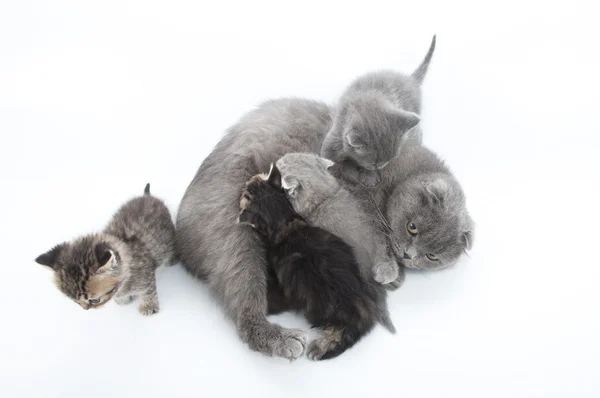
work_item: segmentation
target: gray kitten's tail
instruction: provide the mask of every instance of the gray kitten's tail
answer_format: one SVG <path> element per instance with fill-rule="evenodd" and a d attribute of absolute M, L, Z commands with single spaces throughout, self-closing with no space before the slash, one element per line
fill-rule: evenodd
<path fill-rule="evenodd" d="M 411 75 L 418 83 L 420 85 L 422 84 L 428 69 L 428 67 L 434 52 L 436 43 L 436 35 L 434 35 L 428 51 L 423 61 L 419 66 Z"/>
<path fill-rule="evenodd" d="M 146 183 L 148 184 L 146 185 L 144 191 L 144 195 L 150 195 L 150 183 Z"/>
<path fill-rule="evenodd" d="M 381 314 L 378 320 L 390 333 L 394 334 L 396 333 L 396 329 L 391 319 L 387 310 L 386 309 L 385 313 Z"/>

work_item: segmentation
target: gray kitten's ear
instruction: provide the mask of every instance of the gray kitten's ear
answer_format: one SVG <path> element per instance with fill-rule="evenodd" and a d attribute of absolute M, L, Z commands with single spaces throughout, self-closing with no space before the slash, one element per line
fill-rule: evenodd
<path fill-rule="evenodd" d="M 443 178 L 439 178 L 428 184 L 425 189 L 428 194 L 439 204 L 443 203 L 444 200 L 450 188 L 447 182 Z"/>
<path fill-rule="evenodd" d="M 38 256 L 35 260 L 38 264 L 46 266 L 55 270 L 59 267 L 55 262 L 58 255 L 63 248 L 65 244 L 59 244 L 54 247 L 47 252 L 42 254 Z"/>
<path fill-rule="evenodd" d="M 297 178 L 293 176 L 285 176 L 282 180 L 282 187 L 291 198 L 295 198 L 297 195 L 298 189 L 300 188 L 300 184 Z"/>
<path fill-rule="evenodd" d="M 356 148 L 361 148 L 365 146 L 365 144 L 363 140 L 356 133 L 350 132 L 345 136 L 346 140 L 351 147 Z"/>
<path fill-rule="evenodd" d="M 399 120 L 403 130 L 406 131 L 410 130 L 415 127 L 419 124 L 421 120 L 420 116 L 413 112 L 403 111 L 405 110 L 399 110 Z"/>
<path fill-rule="evenodd" d="M 333 166 L 335 163 L 332 161 L 328 159 L 324 158 L 320 158 L 322 163 L 326 170 Z"/>

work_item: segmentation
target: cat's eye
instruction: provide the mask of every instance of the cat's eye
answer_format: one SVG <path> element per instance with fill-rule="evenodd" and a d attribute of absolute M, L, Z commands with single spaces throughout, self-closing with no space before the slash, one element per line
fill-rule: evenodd
<path fill-rule="evenodd" d="M 97 304 L 101 302 L 101 298 L 96 298 L 94 299 L 90 299 L 88 300 L 90 304 Z"/>
<path fill-rule="evenodd" d="M 436 255 L 431 253 L 427 253 L 426 255 L 429 260 L 434 261 L 438 261 L 439 259 Z"/>
<path fill-rule="evenodd" d="M 409 222 L 407 225 L 407 229 L 409 233 L 413 235 L 417 235 L 418 234 L 418 230 L 416 224 L 412 222 Z"/>

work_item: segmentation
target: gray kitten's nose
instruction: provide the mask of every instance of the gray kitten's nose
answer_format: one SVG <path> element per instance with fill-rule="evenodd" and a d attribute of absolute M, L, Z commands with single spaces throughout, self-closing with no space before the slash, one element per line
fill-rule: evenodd
<path fill-rule="evenodd" d="M 404 259 L 412 259 L 412 258 L 405 250 L 403 255 Z"/>

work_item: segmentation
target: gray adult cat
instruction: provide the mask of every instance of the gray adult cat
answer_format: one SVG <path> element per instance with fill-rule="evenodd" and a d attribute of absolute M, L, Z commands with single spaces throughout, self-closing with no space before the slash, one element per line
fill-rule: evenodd
<path fill-rule="evenodd" d="M 388 283 L 398 279 L 398 267 L 395 260 L 387 253 L 387 241 L 384 235 L 374 231 L 373 216 L 367 214 L 355 196 L 341 186 L 341 184 L 328 170 L 334 163 L 317 155 L 308 153 L 288 153 L 277 161 L 276 165 L 282 175 L 282 185 L 294 210 L 312 225 L 328 230 L 341 238 L 353 248 L 360 266 L 363 277 L 367 280 L 373 279 L 381 283 Z"/>
<path fill-rule="evenodd" d="M 182 199 L 178 213 L 176 241 L 180 260 L 189 272 L 205 281 L 223 306 L 226 314 L 234 320 L 240 337 L 253 349 L 269 355 L 295 359 L 302 355 L 306 345 L 306 335 L 302 330 L 286 329 L 267 321 L 267 274 L 265 250 L 255 234 L 235 223 L 238 213 L 240 195 L 246 181 L 256 174 L 268 169 L 270 164 L 289 152 L 304 152 L 319 153 L 326 132 L 332 127 L 331 109 L 323 103 L 299 99 L 281 99 L 267 102 L 245 115 L 238 123 L 231 127 L 209 156 L 205 159 Z M 407 229 L 401 222 L 407 217 L 402 210 L 417 211 L 411 207 L 404 208 L 401 200 L 395 197 L 403 192 L 390 186 L 391 195 L 385 194 L 371 205 L 373 219 L 377 217 L 375 210 L 380 210 L 389 221 L 384 224 L 395 226 L 400 230 L 386 231 L 398 254 L 402 254 L 398 247 L 404 240 L 401 236 Z M 393 162 L 384 170 L 392 176 L 396 168 L 403 165 Z M 378 191 L 358 191 L 356 195 L 379 195 Z M 456 240 L 461 241 L 462 229 L 457 232 Z M 453 213 L 451 208 L 443 207 L 449 213 Z M 439 217 L 443 223 L 449 217 Z"/>
<path fill-rule="evenodd" d="M 421 101 L 420 87 L 424 79 L 435 48 L 436 37 L 434 36 L 427 54 L 418 68 L 410 75 L 388 70 L 370 73 L 357 78 L 347 89 L 341 97 L 337 106 L 332 126 L 323 143 L 321 155 L 336 162 L 340 172 L 366 186 L 376 186 L 380 180 L 380 172 L 397 154 L 402 144 L 409 138 L 420 142 L 421 132 L 417 125 L 420 123 Z"/>

